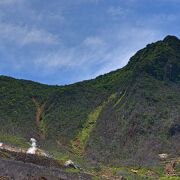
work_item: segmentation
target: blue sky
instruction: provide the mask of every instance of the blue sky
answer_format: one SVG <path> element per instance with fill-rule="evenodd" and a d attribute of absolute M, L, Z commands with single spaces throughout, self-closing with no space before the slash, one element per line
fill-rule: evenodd
<path fill-rule="evenodd" d="M 138 50 L 142 48 L 147 44 L 164 38 L 167 34 L 175 35 L 180 37 L 180 0 L 50 0 L 0 0 L 0 74 L 41 82 L 42 83 L 62 85 L 93 78 L 100 75 L 122 67 L 127 64 L 130 57 Z"/>

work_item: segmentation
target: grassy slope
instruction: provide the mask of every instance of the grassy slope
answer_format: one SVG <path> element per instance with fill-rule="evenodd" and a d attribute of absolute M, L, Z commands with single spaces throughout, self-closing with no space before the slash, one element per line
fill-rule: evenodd
<path fill-rule="evenodd" d="M 180 89 L 180 41 L 173 37 L 168 37 L 164 41 L 160 41 L 154 44 L 149 45 L 144 49 L 138 52 L 124 68 L 96 78 L 97 79 L 82 82 L 66 86 L 49 86 L 36 83 L 30 81 L 18 80 L 0 75 L 0 120 L 1 124 L 0 133 L 3 140 L 9 141 L 9 135 L 14 138 L 19 137 L 23 137 L 22 143 L 31 137 L 40 138 L 39 134 L 42 130 L 45 134 L 46 143 L 41 140 L 48 148 L 53 144 L 61 147 L 61 148 L 74 146 L 77 139 L 80 147 L 74 149 L 77 153 L 83 155 L 84 151 L 87 156 L 104 162 L 121 163 L 119 159 L 130 160 L 132 162 L 141 163 L 146 151 L 149 151 L 149 156 L 144 160 L 150 162 L 155 153 L 165 151 L 177 154 L 178 143 L 176 143 L 179 131 Z M 35 117 L 36 107 L 32 100 L 32 96 L 40 105 L 46 102 L 45 109 L 41 116 L 41 130 L 36 126 Z M 150 152 L 148 148 L 152 146 L 155 147 Z M 114 98 L 108 98 L 115 94 Z M 133 156 L 135 152 L 138 156 Z"/>
<path fill-rule="evenodd" d="M 36 83 L 30 81 L 20 80 L 15 79 L 4 76 L 0 76 L 0 113 L 1 127 L 0 132 L 15 135 L 21 135 L 26 138 L 32 137 L 33 136 L 38 137 L 38 130 L 35 123 L 35 119 L 36 107 L 32 100 L 33 96 L 41 106 L 45 101 L 46 103 L 45 109 L 42 115 L 41 120 L 43 121 L 47 139 L 56 138 L 61 140 L 61 143 L 68 142 L 74 137 L 78 134 L 80 129 L 83 129 L 83 126 L 86 122 L 90 113 L 99 106 L 106 101 L 113 91 L 114 93 L 117 88 L 119 88 L 114 85 L 117 80 L 121 82 L 125 81 L 128 77 L 122 70 L 116 72 L 112 72 L 109 77 L 109 75 L 101 76 L 93 80 L 78 83 L 66 86 L 49 86 Z M 119 80 L 119 76 L 122 74 L 123 78 Z"/>

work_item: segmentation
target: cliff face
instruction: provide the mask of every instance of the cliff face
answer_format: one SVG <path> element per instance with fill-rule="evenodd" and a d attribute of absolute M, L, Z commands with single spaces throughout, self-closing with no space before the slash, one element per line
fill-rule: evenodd
<path fill-rule="evenodd" d="M 47 147 L 67 147 L 72 151 L 79 156 L 87 157 L 89 159 L 106 163 L 153 163 L 156 159 L 158 153 L 168 153 L 176 156 L 180 147 L 179 143 L 180 125 L 180 56 L 180 40 L 173 36 L 168 36 L 163 40 L 151 44 L 136 53 L 130 60 L 126 67 L 99 77 L 95 79 L 66 86 L 49 86 L 29 81 L 19 80 L 3 76 L 0 77 L 0 120 L 1 124 L 0 131 L 0 139 L 11 143 L 15 143 L 19 145 L 24 145 L 31 136 L 36 138 Z M 38 107 L 40 111 L 37 111 Z"/>

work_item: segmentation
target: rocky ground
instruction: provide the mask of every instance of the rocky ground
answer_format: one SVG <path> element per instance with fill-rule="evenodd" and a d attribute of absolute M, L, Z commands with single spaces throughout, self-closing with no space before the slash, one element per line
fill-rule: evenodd
<path fill-rule="evenodd" d="M 145 166 L 140 167 L 132 166 L 114 167 L 98 165 L 94 166 L 90 166 L 82 169 L 64 168 L 64 161 L 42 156 L 36 155 L 26 154 L 21 152 L 17 152 L 9 151 L 4 149 L 0 149 L 0 180 L 59 180 L 57 179 L 64 180 L 88 180 L 93 179 L 102 180 L 119 180 L 126 179 L 124 180 L 145 179 L 167 179 L 180 180 L 180 157 L 168 157 L 161 159 L 161 162 L 155 166 L 149 166 L 145 167 Z"/>
<path fill-rule="evenodd" d="M 0 154 L 0 179 L 15 180 L 45 180 L 80 180 L 88 180 L 92 179 L 92 176 L 88 174 L 79 172 L 67 172 L 67 170 L 63 167 L 61 163 L 55 160 L 44 157 L 37 156 L 33 155 L 27 155 L 22 153 L 18 153 L 5 151 L 1 151 Z"/>

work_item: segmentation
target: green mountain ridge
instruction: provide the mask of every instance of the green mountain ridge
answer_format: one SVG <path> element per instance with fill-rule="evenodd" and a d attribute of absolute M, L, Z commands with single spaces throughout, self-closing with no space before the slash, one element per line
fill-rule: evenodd
<path fill-rule="evenodd" d="M 139 51 L 132 57 L 127 65 L 123 68 L 98 77 L 94 79 L 64 86 L 50 86 L 30 81 L 20 80 L 4 76 L 0 76 L 0 120 L 1 124 L 0 133 L 0 141 L 16 142 L 20 144 L 24 141 L 28 141 L 32 137 L 37 138 L 44 147 L 55 147 L 59 149 L 66 147 L 71 151 L 78 156 L 86 158 L 93 162 L 96 161 L 110 164 L 135 163 L 142 164 L 156 162 L 158 153 L 167 153 L 177 157 L 180 147 L 179 141 L 180 137 L 180 54 L 180 40 L 174 36 L 168 36 L 163 40 L 148 45 L 143 49 Z"/>

